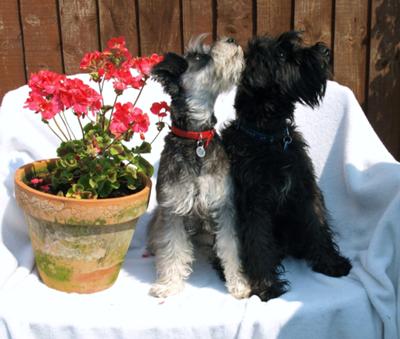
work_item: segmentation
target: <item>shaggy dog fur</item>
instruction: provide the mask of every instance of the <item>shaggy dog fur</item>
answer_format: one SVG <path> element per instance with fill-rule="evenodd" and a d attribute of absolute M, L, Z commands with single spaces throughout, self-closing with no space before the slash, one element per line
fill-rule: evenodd
<path fill-rule="evenodd" d="M 329 50 L 321 42 L 308 48 L 302 45 L 301 36 L 296 32 L 287 32 L 275 39 L 266 36 L 254 38 L 249 44 L 245 59 L 245 67 L 235 100 L 237 117 L 222 133 L 223 142 L 231 161 L 231 171 L 234 183 L 238 218 L 238 235 L 240 243 L 242 264 L 251 286 L 252 293 L 264 300 L 276 297 L 285 292 L 287 282 L 280 277 L 283 270 L 281 262 L 286 255 L 306 259 L 314 271 L 335 277 L 347 275 L 351 267 L 350 260 L 340 255 L 338 247 L 334 241 L 322 193 L 316 183 L 312 162 L 307 153 L 307 145 L 293 121 L 295 104 L 299 102 L 315 108 L 324 94 L 329 73 Z"/>
<path fill-rule="evenodd" d="M 210 233 L 215 241 L 214 250 L 221 264 L 229 292 L 237 298 L 247 297 L 251 291 L 241 271 L 235 224 L 236 220 L 230 174 L 230 165 L 219 136 L 215 135 L 205 150 L 205 157 L 196 156 L 197 141 L 176 136 L 171 132 L 165 137 L 165 146 L 161 156 L 156 188 L 158 205 L 155 215 L 149 226 L 148 241 L 150 251 L 155 254 L 157 280 L 150 289 L 150 294 L 157 297 L 166 297 L 179 292 L 184 286 L 184 281 L 191 272 L 191 265 L 194 259 L 193 250 L 193 236 L 202 232 Z M 182 57 L 172 53 L 166 54 L 164 61 L 155 66 L 152 72 L 153 77 L 163 85 L 164 89 L 171 97 L 171 115 L 172 125 L 187 131 L 204 131 L 213 129 L 216 122 L 213 110 L 216 99 L 219 94 L 230 89 L 238 82 L 243 66 L 243 52 L 233 39 L 222 39 L 209 46 L 201 43 L 201 38 L 190 44 L 186 55 Z"/>

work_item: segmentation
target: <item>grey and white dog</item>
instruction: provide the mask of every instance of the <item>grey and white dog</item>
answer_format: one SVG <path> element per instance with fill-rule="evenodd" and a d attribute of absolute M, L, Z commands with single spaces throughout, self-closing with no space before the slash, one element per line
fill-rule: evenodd
<path fill-rule="evenodd" d="M 214 244 L 210 248 L 217 258 L 222 269 L 228 291 L 237 298 L 249 297 L 250 287 L 242 272 L 239 256 L 238 240 L 235 231 L 236 216 L 233 202 L 232 181 L 230 175 L 230 165 L 220 139 L 213 129 L 216 122 L 214 114 L 214 104 L 219 94 L 230 89 L 238 82 L 243 66 L 243 50 L 232 38 L 221 38 L 210 46 L 203 43 L 200 37 L 190 42 L 184 57 L 171 53 L 166 54 L 164 60 L 153 68 L 152 73 L 153 78 L 161 83 L 164 89 L 171 97 L 171 132 L 165 137 L 165 146 L 161 156 L 156 187 L 158 206 L 154 216 L 149 226 L 148 241 L 148 248 L 155 256 L 157 279 L 151 288 L 150 294 L 157 297 L 166 297 L 180 292 L 184 287 L 184 281 L 191 274 L 194 257 L 194 247 L 196 236 L 207 233 L 212 235 Z"/>

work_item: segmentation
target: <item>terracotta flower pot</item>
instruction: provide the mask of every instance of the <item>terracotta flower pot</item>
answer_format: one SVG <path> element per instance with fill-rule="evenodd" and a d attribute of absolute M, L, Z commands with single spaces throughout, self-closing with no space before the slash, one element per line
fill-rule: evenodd
<path fill-rule="evenodd" d="M 24 211 L 35 256 L 35 260 L 40 277 L 47 286 L 59 290 L 69 292 L 90 293 L 106 289 L 112 285 L 117 278 L 133 235 L 138 218 L 146 211 L 148 204 L 151 188 L 151 182 L 149 178 L 143 176 L 145 187 L 137 193 L 119 198 L 81 200 L 57 196 L 36 190 L 25 184 L 23 180 L 35 169 L 36 173 L 46 171 L 48 163 L 55 162 L 53 159 L 34 162 L 19 168 L 15 175 L 15 192 L 17 202 Z"/>

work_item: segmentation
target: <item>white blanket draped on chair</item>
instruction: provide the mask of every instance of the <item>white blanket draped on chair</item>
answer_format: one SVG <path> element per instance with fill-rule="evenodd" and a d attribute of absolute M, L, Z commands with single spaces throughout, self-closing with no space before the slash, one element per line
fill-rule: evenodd
<path fill-rule="evenodd" d="M 25 222 L 13 196 L 13 172 L 19 166 L 33 160 L 54 157 L 57 140 L 40 121 L 40 117 L 22 108 L 29 89 L 25 86 L 8 93 L 3 100 L 0 113 L 0 338 L 58 338 L 235 338 L 322 339 L 326 338 L 357 339 L 379 338 L 396 339 L 399 335 L 400 235 L 400 166 L 387 151 L 371 127 L 351 91 L 335 82 L 329 82 L 326 95 L 320 107 L 314 111 L 301 105 L 296 109 L 296 120 L 310 146 L 310 153 L 315 164 L 317 175 L 333 220 L 333 225 L 342 252 L 353 260 L 354 267 L 349 276 L 338 279 L 312 272 L 304 262 L 289 258 L 284 261 L 286 277 L 291 283 L 290 292 L 263 304 L 256 296 L 246 300 L 236 300 L 228 294 L 223 284 L 205 260 L 200 258 L 194 263 L 194 270 L 183 293 L 163 301 L 148 296 L 148 290 L 155 277 L 154 259 L 143 257 L 146 224 L 155 205 L 154 191 L 148 212 L 140 221 L 121 273 L 115 285 L 108 290 L 90 295 L 67 294 L 47 288 L 38 278 Z M 232 105 L 234 93 L 219 97 L 215 110 L 220 123 L 234 116 Z M 150 83 L 138 105 L 148 111 L 148 104 L 156 98 L 167 99 L 157 84 Z M 161 135 L 148 159 L 157 164 L 163 141 Z M 126 92 L 125 99 L 133 93 Z M 86 81 L 88 76 L 79 76 Z"/>

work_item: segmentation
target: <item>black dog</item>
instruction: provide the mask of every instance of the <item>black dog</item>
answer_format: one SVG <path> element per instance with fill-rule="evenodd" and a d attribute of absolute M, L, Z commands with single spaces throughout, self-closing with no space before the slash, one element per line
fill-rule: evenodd
<path fill-rule="evenodd" d="M 347 275 L 351 268 L 351 262 L 340 254 L 328 222 L 328 215 L 322 194 L 316 183 L 312 162 L 307 153 L 307 145 L 293 122 L 295 105 L 297 101 L 315 108 L 324 95 L 329 74 L 329 49 L 321 43 L 308 47 L 303 46 L 299 32 L 287 32 L 275 39 L 264 36 L 254 38 L 249 44 L 246 56 L 245 67 L 235 100 L 237 118 L 223 131 L 222 136 L 227 152 L 231 159 L 238 217 L 238 234 L 241 245 L 241 260 L 252 289 L 252 293 L 264 300 L 276 297 L 285 292 L 287 282 L 279 277 L 283 270 L 281 262 L 285 255 L 306 259 L 314 271 L 336 277 Z"/>

